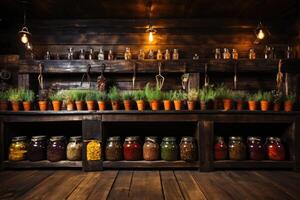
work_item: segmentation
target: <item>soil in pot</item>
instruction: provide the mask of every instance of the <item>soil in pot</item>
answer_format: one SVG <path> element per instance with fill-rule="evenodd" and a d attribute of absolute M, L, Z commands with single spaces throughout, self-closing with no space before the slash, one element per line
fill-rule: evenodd
<path fill-rule="evenodd" d="M 131 100 L 125 100 L 123 101 L 124 107 L 124 108 L 127 112 L 128 111 L 132 109 L 132 105 Z"/>
<path fill-rule="evenodd" d="M 136 100 L 137 107 L 139 111 L 144 111 L 145 109 L 145 101 L 143 100 Z"/>
<path fill-rule="evenodd" d="M 284 104 L 284 111 L 289 112 L 293 111 L 293 103 L 294 105 L 293 101 L 285 101 Z"/>
<path fill-rule="evenodd" d="M 93 101 L 86 101 L 88 111 L 96 110 L 95 109 L 95 102 Z"/>
<path fill-rule="evenodd" d="M 76 106 L 77 110 L 78 111 L 82 111 L 83 109 L 83 101 L 75 101 Z"/>
<path fill-rule="evenodd" d="M 164 110 L 168 111 L 171 110 L 171 101 L 169 100 L 164 100 L 163 102 L 164 106 Z"/>
<path fill-rule="evenodd" d="M 249 110 L 252 111 L 258 110 L 257 109 L 257 105 L 256 101 L 248 101 Z"/>
<path fill-rule="evenodd" d="M 181 110 L 182 106 L 182 101 L 180 100 L 174 100 L 174 104 L 175 110 Z"/>
<path fill-rule="evenodd" d="M 61 108 L 61 102 L 59 101 L 52 101 L 53 109 L 55 111 L 59 111 Z"/>
<path fill-rule="evenodd" d="M 31 107 L 31 102 L 23 102 L 23 107 L 24 111 L 30 111 Z"/>
<path fill-rule="evenodd" d="M 106 109 L 106 102 L 104 101 L 98 101 L 98 107 L 100 111 L 102 111 Z"/>
<path fill-rule="evenodd" d="M 223 102 L 223 106 L 225 111 L 232 110 L 232 103 L 233 103 L 232 99 L 224 99 Z"/>
<path fill-rule="evenodd" d="M 151 100 L 150 106 L 151 104 L 151 109 L 154 111 L 159 110 L 159 101 L 155 100 L 153 100 L 152 102 Z"/>
<path fill-rule="evenodd" d="M 111 101 L 112 109 L 113 110 L 119 110 L 119 101 Z"/>
<path fill-rule="evenodd" d="M 269 104 L 271 104 L 267 101 L 264 101 L 264 100 L 260 102 L 261 104 L 261 111 L 268 111 L 269 109 Z"/>
<path fill-rule="evenodd" d="M 188 109 L 188 110 L 193 111 L 191 110 L 195 110 L 196 102 L 194 101 L 187 101 Z"/>
<path fill-rule="evenodd" d="M 0 101 L 0 111 L 7 111 L 8 109 L 8 101 Z"/>
<path fill-rule="evenodd" d="M 47 109 L 47 101 L 40 101 L 38 102 L 40 111 L 46 111 Z"/>
<path fill-rule="evenodd" d="M 20 110 L 20 103 L 18 102 L 11 102 L 12 108 L 13 111 L 16 112 Z"/>
<path fill-rule="evenodd" d="M 279 102 L 273 104 L 273 111 L 277 111 L 276 112 L 280 111 L 281 107 L 281 103 L 277 103 Z"/>

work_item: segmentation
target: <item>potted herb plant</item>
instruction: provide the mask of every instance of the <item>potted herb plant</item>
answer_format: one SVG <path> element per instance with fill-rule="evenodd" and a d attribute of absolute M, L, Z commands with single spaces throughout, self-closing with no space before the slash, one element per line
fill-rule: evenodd
<path fill-rule="evenodd" d="M 292 93 L 290 94 L 289 94 L 285 96 L 284 107 L 284 111 L 289 112 L 293 111 L 293 106 L 295 101 L 296 95 Z"/>
<path fill-rule="evenodd" d="M 276 92 L 274 93 L 273 94 L 273 99 L 272 97 L 273 101 L 273 111 L 277 111 L 276 112 L 280 111 L 282 102 L 283 100 L 283 96 L 281 92 Z"/>
<path fill-rule="evenodd" d="M 223 109 L 224 104 L 223 100 L 226 95 L 228 88 L 223 84 L 220 85 L 214 88 L 215 94 L 215 100 L 213 102 L 213 106 L 214 110 Z"/>
<path fill-rule="evenodd" d="M 84 103 L 86 95 L 86 91 L 84 90 L 76 89 L 78 90 L 74 90 L 74 98 L 77 110 L 78 111 L 82 111 L 84 108 Z"/>
<path fill-rule="evenodd" d="M 58 92 L 51 94 L 49 98 L 51 100 L 54 112 L 55 111 L 59 111 L 61 108 L 61 103 L 63 99 L 63 96 L 61 92 Z"/>
<path fill-rule="evenodd" d="M 167 91 L 162 93 L 162 97 L 164 108 L 164 110 L 168 111 L 172 109 L 171 106 L 172 108 L 171 102 L 173 99 L 173 91 Z"/>
<path fill-rule="evenodd" d="M 95 109 L 95 102 L 97 99 L 97 95 L 98 91 L 94 90 L 90 90 L 86 92 L 85 98 L 87 106 L 88 111 L 96 110 Z"/>
<path fill-rule="evenodd" d="M 19 105 L 21 100 L 22 100 L 21 92 L 17 89 L 10 89 L 8 92 L 8 98 L 11 103 L 12 107 L 12 110 L 15 111 L 15 112 L 20 110 L 20 109 Z"/>
<path fill-rule="evenodd" d="M 145 101 L 146 97 L 145 92 L 144 90 L 138 90 L 134 92 L 134 98 L 136 102 L 138 110 L 140 111 L 144 111 L 145 109 Z"/>
<path fill-rule="evenodd" d="M 134 97 L 134 95 L 132 91 L 123 91 L 122 93 L 122 97 L 125 110 L 127 111 L 132 109 L 132 101 Z"/>
<path fill-rule="evenodd" d="M 61 91 L 61 92 L 63 96 L 64 101 L 67 107 L 67 110 L 70 111 L 74 110 L 74 100 L 75 92 L 77 91 L 71 90 L 63 90 L 65 91 Z"/>
<path fill-rule="evenodd" d="M 242 111 L 244 108 L 244 102 L 246 97 L 246 93 L 243 91 L 233 91 L 233 99 L 236 104 L 236 108 L 238 111 Z"/>
<path fill-rule="evenodd" d="M 232 110 L 233 104 L 233 93 L 231 89 L 227 88 L 224 89 L 223 98 L 223 107 L 225 111 Z"/>
<path fill-rule="evenodd" d="M 105 92 L 102 92 L 100 91 L 96 93 L 96 98 L 98 105 L 99 110 L 102 111 L 106 109 L 106 104 L 107 96 Z"/>
<path fill-rule="evenodd" d="M 249 94 L 247 95 L 248 103 L 248 107 L 250 111 L 254 111 L 257 110 L 257 101 L 258 103 L 261 99 L 261 92 L 257 92 L 259 93 Z"/>
<path fill-rule="evenodd" d="M 201 110 L 205 110 L 208 109 L 208 102 L 211 101 L 215 100 L 216 96 L 216 93 L 214 89 L 210 87 L 205 87 L 199 91 L 200 107 Z"/>
<path fill-rule="evenodd" d="M 272 101 L 272 93 L 270 92 L 262 92 L 261 94 L 261 98 L 260 102 L 261 106 L 261 111 L 268 111 L 270 106 L 270 104 Z"/>
<path fill-rule="evenodd" d="M 173 97 L 172 97 L 173 99 L 175 110 L 181 110 L 182 108 L 182 102 L 187 99 L 187 94 L 184 92 L 180 90 L 176 91 L 173 92 Z"/>
<path fill-rule="evenodd" d="M 121 98 L 119 92 L 120 91 L 116 88 L 118 87 L 113 86 L 115 87 L 110 88 L 108 95 L 109 100 L 110 99 L 112 107 L 112 110 L 119 110 L 119 102 Z"/>
<path fill-rule="evenodd" d="M 145 88 L 145 92 L 147 99 L 150 104 L 151 109 L 154 111 L 159 110 L 159 102 L 161 98 L 162 95 L 160 90 L 157 88 L 151 88 L 148 83 Z"/>
<path fill-rule="evenodd" d="M 7 111 L 8 109 L 8 91 L 1 91 L 0 94 L 0 111 Z"/>
<path fill-rule="evenodd" d="M 188 102 L 187 100 L 188 110 L 195 110 L 197 100 L 199 95 L 199 91 L 195 89 L 190 89 L 188 92 L 187 96 Z"/>
<path fill-rule="evenodd" d="M 35 96 L 33 91 L 25 89 L 20 89 L 19 91 L 21 95 L 24 111 L 30 111 L 31 107 L 31 104 L 34 99 Z"/>

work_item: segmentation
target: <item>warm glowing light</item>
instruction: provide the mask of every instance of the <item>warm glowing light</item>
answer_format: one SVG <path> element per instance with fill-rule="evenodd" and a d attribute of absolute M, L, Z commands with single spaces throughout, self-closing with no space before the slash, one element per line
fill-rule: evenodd
<path fill-rule="evenodd" d="M 28 43 L 28 39 L 27 34 L 23 33 L 25 34 L 22 34 L 21 38 L 21 42 L 24 44 L 27 44 Z"/>
<path fill-rule="evenodd" d="M 257 35 L 257 38 L 261 40 L 264 39 L 265 35 L 265 34 L 262 29 L 260 29 Z"/>
<path fill-rule="evenodd" d="M 149 41 L 149 42 L 153 42 L 154 39 L 153 32 L 149 32 L 149 39 L 148 37 Z"/>
<path fill-rule="evenodd" d="M 25 44 L 25 46 L 27 49 L 28 50 L 32 50 L 32 46 L 29 42 Z"/>

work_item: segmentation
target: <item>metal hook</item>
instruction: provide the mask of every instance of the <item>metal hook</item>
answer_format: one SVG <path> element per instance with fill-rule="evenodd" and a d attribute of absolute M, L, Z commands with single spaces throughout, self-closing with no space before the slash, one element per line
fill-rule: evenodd
<path fill-rule="evenodd" d="M 133 71 L 132 84 L 132 88 L 134 91 L 135 87 L 136 73 L 136 63 L 134 63 L 133 66 Z"/>
<path fill-rule="evenodd" d="M 236 62 L 234 66 L 234 88 L 236 91 L 237 87 L 237 74 L 238 62 Z"/>
<path fill-rule="evenodd" d="M 42 73 L 43 73 L 44 68 L 42 64 L 43 63 L 39 63 L 39 70 L 38 81 L 41 89 L 43 90 L 44 88 L 43 77 Z"/>
<path fill-rule="evenodd" d="M 161 67 L 162 65 L 160 61 L 158 64 L 158 67 L 159 75 L 161 75 Z"/>
<path fill-rule="evenodd" d="M 205 63 L 205 80 L 203 81 L 205 81 L 204 85 L 206 88 L 209 84 L 209 78 L 207 74 L 208 70 L 208 65 L 209 64 Z"/>

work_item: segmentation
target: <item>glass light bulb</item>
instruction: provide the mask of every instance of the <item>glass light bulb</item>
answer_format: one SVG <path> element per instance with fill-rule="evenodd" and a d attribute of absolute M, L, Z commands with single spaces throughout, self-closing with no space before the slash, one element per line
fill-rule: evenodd
<path fill-rule="evenodd" d="M 264 39 L 265 35 L 262 29 L 260 29 L 257 35 L 257 38 L 261 40 Z"/>
<path fill-rule="evenodd" d="M 154 39 L 153 34 L 154 33 L 150 31 L 149 34 L 149 42 L 152 42 Z"/>
<path fill-rule="evenodd" d="M 21 42 L 25 44 L 28 43 L 28 39 L 27 34 L 24 33 L 21 38 Z"/>

